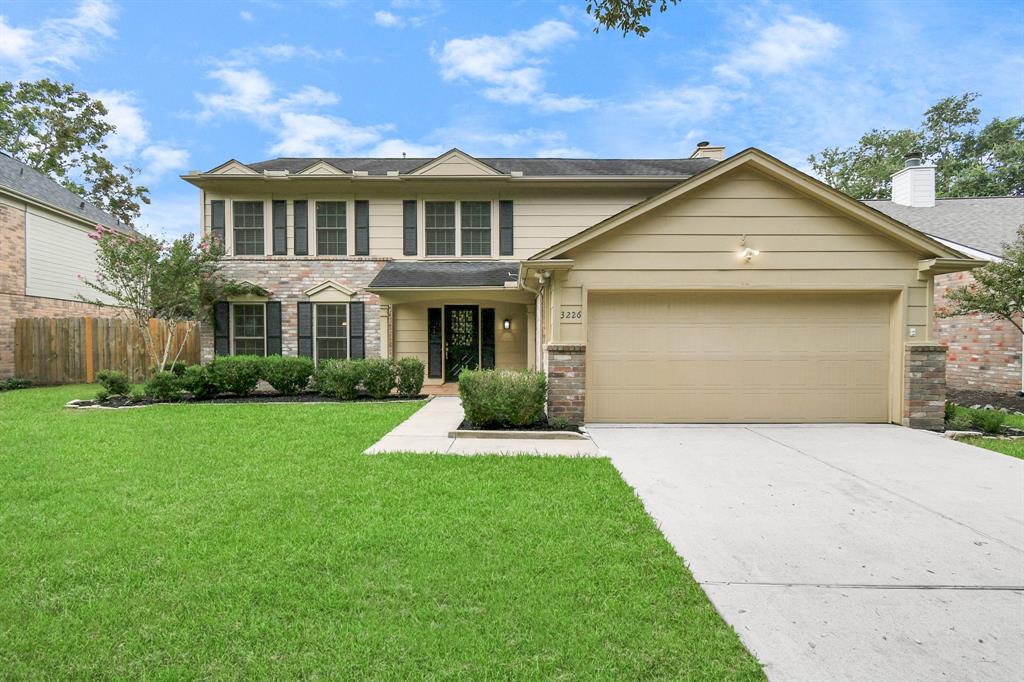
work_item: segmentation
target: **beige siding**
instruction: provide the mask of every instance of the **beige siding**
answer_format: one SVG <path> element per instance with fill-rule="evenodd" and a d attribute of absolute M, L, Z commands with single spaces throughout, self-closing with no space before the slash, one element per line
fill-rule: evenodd
<path fill-rule="evenodd" d="M 488 302 L 466 299 L 445 299 L 435 302 L 418 302 L 393 304 L 393 349 L 395 358 L 418 357 L 426 366 L 427 360 L 427 308 L 448 305 L 478 305 L 495 309 L 496 326 L 495 337 L 496 368 L 521 369 L 527 366 L 527 310 L 525 305 L 516 303 Z M 507 318 L 511 320 L 511 329 L 507 331 L 502 328 L 502 321 Z"/>
<path fill-rule="evenodd" d="M 559 274 L 551 314 L 557 342 L 586 342 L 586 292 L 620 289 L 662 289 L 691 290 L 719 289 L 890 290 L 903 296 L 901 337 L 909 341 L 912 327 L 918 341 L 925 341 L 930 326 L 926 282 L 918 280 L 917 263 L 922 255 L 780 182 L 746 169 L 705 185 L 569 252 L 576 264 L 568 274 Z M 748 265 L 738 255 L 743 234 L 747 245 L 761 252 Z"/>
<path fill-rule="evenodd" d="M 26 295 L 75 301 L 78 294 L 94 297 L 95 293 L 82 284 L 79 277 L 94 280 L 96 272 L 95 242 L 87 237 L 90 230 L 82 226 L 73 225 L 55 216 L 30 207 L 26 217 Z"/>

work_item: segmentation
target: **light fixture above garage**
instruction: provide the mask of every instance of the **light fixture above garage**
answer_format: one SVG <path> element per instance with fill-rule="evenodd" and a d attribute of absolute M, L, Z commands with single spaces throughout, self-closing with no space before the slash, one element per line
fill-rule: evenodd
<path fill-rule="evenodd" d="M 753 257 L 757 256 L 760 254 L 759 250 L 747 246 L 746 241 L 747 237 L 745 234 L 741 236 L 740 246 L 740 250 L 738 253 L 738 257 L 744 260 L 745 263 L 750 263 Z"/>

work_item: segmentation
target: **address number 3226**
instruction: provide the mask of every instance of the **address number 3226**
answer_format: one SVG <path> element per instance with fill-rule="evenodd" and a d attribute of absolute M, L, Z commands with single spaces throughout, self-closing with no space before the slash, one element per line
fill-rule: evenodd
<path fill-rule="evenodd" d="M 583 315 L 582 310 L 562 310 L 560 314 L 560 319 L 582 319 Z"/>

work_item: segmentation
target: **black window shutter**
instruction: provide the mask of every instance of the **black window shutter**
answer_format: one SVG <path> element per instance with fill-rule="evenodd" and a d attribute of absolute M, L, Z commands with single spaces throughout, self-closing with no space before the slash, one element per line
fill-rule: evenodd
<path fill-rule="evenodd" d="M 410 256 L 417 256 L 417 204 L 416 200 L 403 200 L 403 255 Z"/>
<path fill-rule="evenodd" d="M 273 200 L 272 205 L 273 247 L 273 255 L 286 255 L 287 251 L 286 238 L 286 226 L 287 202 L 283 200 Z"/>
<path fill-rule="evenodd" d="M 428 308 L 428 377 L 433 378 L 442 378 L 442 308 Z"/>
<path fill-rule="evenodd" d="M 499 203 L 499 254 L 503 256 L 509 255 L 513 255 L 514 251 L 513 203 L 513 200 L 501 200 Z"/>
<path fill-rule="evenodd" d="M 364 302 L 353 301 L 349 305 L 349 320 L 350 328 L 349 332 L 350 342 L 350 350 L 349 357 L 352 359 L 365 359 L 365 350 L 364 329 L 365 325 L 364 314 Z"/>
<path fill-rule="evenodd" d="M 223 247 L 225 244 L 225 200 L 213 200 L 211 203 L 211 229 L 213 238 L 218 241 Z"/>
<path fill-rule="evenodd" d="M 293 205 L 294 219 L 294 253 L 297 255 L 308 255 L 308 202 L 305 200 L 296 200 Z"/>
<path fill-rule="evenodd" d="M 312 312 L 312 304 L 308 302 L 299 302 L 297 311 L 298 329 L 298 356 L 313 358 L 313 335 Z"/>
<path fill-rule="evenodd" d="M 355 255 L 360 256 L 369 256 L 369 200 L 355 200 Z"/>
<path fill-rule="evenodd" d="M 214 354 L 220 356 L 230 354 L 230 306 L 228 302 L 221 301 L 214 304 Z"/>
<path fill-rule="evenodd" d="M 495 369 L 495 336 L 496 330 L 495 309 L 491 308 L 481 308 L 481 365 L 482 369 Z"/>
<path fill-rule="evenodd" d="M 282 355 L 281 315 L 281 303 L 278 301 L 269 301 L 266 305 L 266 355 Z"/>

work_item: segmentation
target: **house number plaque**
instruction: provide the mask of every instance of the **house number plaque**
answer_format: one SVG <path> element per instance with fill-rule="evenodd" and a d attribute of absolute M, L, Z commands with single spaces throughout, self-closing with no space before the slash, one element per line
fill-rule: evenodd
<path fill-rule="evenodd" d="M 565 320 L 581 320 L 583 316 L 582 310 L 576 309 L 569 309 L 563 308 L 560 312 L 560 319 Z"/>

